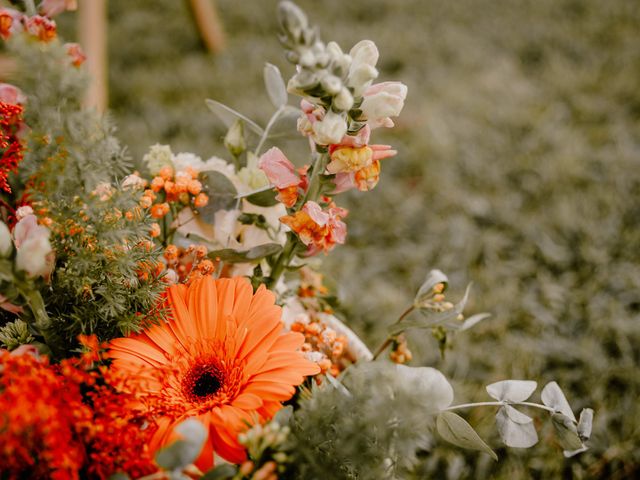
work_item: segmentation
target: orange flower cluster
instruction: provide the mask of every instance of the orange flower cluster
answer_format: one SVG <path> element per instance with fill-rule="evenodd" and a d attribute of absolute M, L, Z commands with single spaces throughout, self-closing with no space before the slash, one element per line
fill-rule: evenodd
<path fill-rule="evenodd" d="M 208 248 L 202 245 L 190 245 L 186 248 L 178 247 L 174 245 L 169 245 L 165 248 L 163 256 L 166 263 L 166 274 L 167 282 L 171 284 L 180 283 L 190 283 L 195 280 L 211 274 L 215 271 L 217 264 L 207 258 Z"/>
<path fill-rule="evenodd" d="M 203 187 L 201 183 L 197 178 L 199 173 L 189 167 L 186 171 L 175 172 L 171 166 L 164 166 L 156 177 L 153 178 L 150 185 L 151 189 L 145 191 L 145 195 L 150 201 L 146 201 L 143 205 L 151 209 L 151 215 L 155 218 L 161 219 L 170 212 L 170 203 L 178 202 L 184 205 L 192 205 L 196 208 L 201 208 L 207 205 L 209 201 L 208 196 L 202 192 Z M 154 204 L 158 197 L 156 194 L 160 194 L 160 201 Z"/>
<path fill-rule="evenodd" d="M 10 186 L 8 183 L 8 174 L 17 170 L 18 165 L 21 161 L 23 157 L 23 149 L 20 141 L 18 137 L 18 132 L 22 124 L 22 116 L 23 108 L 19 105 L 11 104 L 0 101 L 0 191 L 11 192 Z"/>
<path fill-rule="evenodd" d="M 87 369 L 98 353 L 86 352 L 81 358 L 64 360 L 58 365 L 51 365 L 47 358 L 27 353 L 20 355 L 0 350 L 0 462 L 3 479 L 67 479 L 92 478 L 107 479 L 116 471 L 126 472 L 135 478 L 157 471 L 147 445 L 148 439 L 154 430 L 151 425 L 145 429 L 141 426 L 150 420 L 135 408 L 133 397 L 114 388 L 120 382 L 106 370 Z M 95 337 L 89 337 L 84 340 L 97 348 Z"/>
<path fill-rule="evenodd" d="M 0 8 L 0 38 L 6 40 L 10 38 L 14 33 L 18 33 L 24 30 L 30 35 L 43 42 L 49 42 L 56 38 L 56 25 L 55 21 L 45 16 L 39 15 L 35 15 L 30 17 L 16 10 L 7 8 Z"/>

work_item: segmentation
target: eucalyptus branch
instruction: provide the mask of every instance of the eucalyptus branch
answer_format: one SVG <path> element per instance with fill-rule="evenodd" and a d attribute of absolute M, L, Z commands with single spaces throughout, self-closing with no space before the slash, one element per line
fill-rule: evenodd
<path fill-rule="evenodd" d="M 389 335 L 385 340 L 381 346 L 377 349 L 373 357 L 373 360 L 376 360 L 386 349 L 393 341 L 394 335 Z M 414 311 L 416 307 L 415 305 L 412 305 L 406 309 L 399 317 L 394 323 L 393 325 L 396 325 L 400 323 L 410 314 Z"/>
<path fill-rule="evenodd" d="M 462 409 L 478 407 L 483 406 L 496 406 L 501 407 L 506 405 L 510 405 L 525 406 L 536 408 L 548 411 L 548 412 L 555 413 L 555 409 L 549 407 L 541 404 L 537 404 L 532 402 L 519 402 L 497 401 L 490 401 L 486 402 L 468 403 L 465 404 L 455 405 L 445 408 L 444 411 L 450 411 Z"/>

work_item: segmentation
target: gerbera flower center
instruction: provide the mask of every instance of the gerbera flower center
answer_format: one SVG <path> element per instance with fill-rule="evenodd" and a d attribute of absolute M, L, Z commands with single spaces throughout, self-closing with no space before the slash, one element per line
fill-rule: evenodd
<path fill-rule="evenodd" d="M 197 400 L 202 400 L 210 397 L 216 394 L 223 385 L 223 375 L 215 365 L 207 364 L 203 365 L 198 365 L 192 368 L 184 378 L 183 385 L 185 392 L 189 396 Z"/>

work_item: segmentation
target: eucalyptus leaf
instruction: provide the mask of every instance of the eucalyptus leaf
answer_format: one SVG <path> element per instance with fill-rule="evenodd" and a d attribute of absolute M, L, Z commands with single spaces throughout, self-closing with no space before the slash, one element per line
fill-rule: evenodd
<path fill-rule="evenodd" d="M 254 247 L 248 250 L 242 251 L 231 249 L 230 248 L 217 250 L 209 252 L 208 257 L 212 259 L 219 259 L 224 262 L 229 263 L 254 263 L 268 256 L 280 253 L 283 247 L 279 244 L 273 243 L 268 243 Z"/>
<path fill-rule="evenodd" d="M 450 406 L 454 397 L 453 389 L 446 377 L 437 369 L 430 367 L 413 367 L 402 365 L 397 365 L 398 378 L 402 379 L 403 383 L 409 385 L 417 398 L 419 398 L 427 413 L 436 413 L 441 411 Z"/>
<path fill-rule="evenodd" d="M 237 467 L 233 465 L 229 464 L 221 464 L 210 470 L 203 475 L 199 480 L 227 480 L 233 478 L 237 473 Z"/>
<path fill-rule="evenodd" d="M 266 90 L 273 105 L 278 108 L 287 104 L 288 96 L 285 83 L 282 77 L 280 70 L 276 66 L 269 63 L 266 63 L 263 71 Z"/>
<path fill-rule="evenodd" d="M 537 387 L 537 383 L 534 381 L 516 380 L 504 380 L 488 385 L 486 388 L 487 393 L 493 398 L 497 400 L 513 402 L 522 402 L 528 399 Z"/>
<path fill-rule="evenodd" d="M 460 416 L 452 412 L 445 411 L 440 413 L 437 417 L 436 424 L 437 431 L 446 441 L 463 448 L 478 450 L 489 454 L 496 462 L 498 458 L 494 451 L 482 440 L 471 426 Z"/>
<path fill-rule="evenodd" d="M 471 328 L 483 320 L 492 316 L 488 313 L 480 313 L 472 316 L 464 320 L 463 324 L 459 328 L 460 331 L 464 331 Z"/>
<path fill-rule="evenodd" d="M 551 415 L 553 425 L 556 431 L 559 443 L 563 447 L 565 451 L 570 453 L 575 451 L 582 450 L 584 446 L 578 434 L 575 420 L 562 413 L 555 413 Z"/>
<path fill-rule="evenodd" d="M 552 381 L 544 387 L 541 393 L 541 397 L 543 404 L 554 409 L 555 410 L 562 413 L 571 419 L 575 423 L 577 423 L 576 419 L 564 394 L 556 382 Z"/>
<path fill-rule="evenodd" d="M 178 440 L 157 452 L 155 458 L 156 463 L 162 468 L 169 471 L 174 470 L 180 471 L 195 461 L 202 450 L 204 443 L 207 438 L 207 431 L 203 424 L 197 420 L 190 418 L 180 423 L 175 429 L 175 432 L 183 438 Z"/>
<path fill-rule="evenodd" d="M 585 441 L 589 439 L 591 435 L 593 419 L 594 412 L 591 408 L 586 408 L 581 411 L 579 419 L 577 428 L 577 432 L 582 441 Z"/>
<path fill-rule="evenodd" d="M 277 193 L 275 189 L 267 189 L 269 190 L 264 190 L 245 197 L 244 198 L 249 202 L 254 205 L 264 207 L 270 207 L 278 204 L 278 200 L 276 199 Z"/>
<path fill-rule="evenodd" d="M 515 409 L 509 405 L 505 405 L 498 410 L 496 417 L 496 424 L 501 438 L 507 446 L 517 448 L 528 448 L 534 445 L 538 442 L 538 438 L 537 433 L 533 425 L 533 419 Z"/>
<path fill-rule="evenodd" d="M 202 181 L 204 189 L 209 198 L 208 204 L 198 210 L 203 220 L 212 223 L 216 212 L 220 210 L 230 210 L 235 208 L 237 204 L 237 191 L 230 179 L 220 172 L 216 171 L 210 171 L 202 174 Z"/>
<path fill-rule="evenodd" d="M 445 291 L 448 284 L 448 278 L 441 270 L 434 269 L 427 274 L 414 299 L 414 305 L 418 306 L 427 300 L 434 296 L 433 288 L 439 283 L 443 283 Z"/>
<path fill-rule="evenodd" d="M 247 117 L 240 113 L 221 103 L 211 99 L 207 99 L 205 102 L 207 106 L 224 124 L 229 129 L 237 119 L 242 120 L 249 130 L 258 136 L 262 136 L 264 133 L 264 129 Z"/>

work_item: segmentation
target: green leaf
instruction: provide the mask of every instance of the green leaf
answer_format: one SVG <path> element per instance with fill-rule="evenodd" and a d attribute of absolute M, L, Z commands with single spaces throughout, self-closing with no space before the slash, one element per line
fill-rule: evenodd
<path fill-rule="evenodd" d="M 242 251 L 231 249 L 226 249 L 216 250 L 209 253 L 208 257 L 212 259 L 219 259 L 228 263 L 254 263 L 268 256 L 280 253 L 282 250 L 281 244 L 271 243 L 266 244 L 260 245 L 246 251 Z"/>
<path fill-rule="evenodd" d="M 490 455 L 496 462 L 498 458 L 494 451 L 482 440 L 471 426 L 460 416 L 452 412 L 445 411 L 440 413 L 437 417 L 436 423 L 437 431 L 446 441 L 463 448 L 477 450 L 484 452 Z"/>
<path fill-rule="evenodd" d="M 254 205 L 262 207 L 270 207 L 278 204 L 278 200 L 276 199 L 277 193 L 275 189 L 268 189 L 255 193 L 244 198 L 248 201 Z"/>
<path fill-rule="evenodd" d="M 284 106 L 288 100 L 288 96 L 285 83 L 278 67 L 269 63 L 266 63 L 263 72 L 265 86 L 270 99 L 273 105 L 277 108 Z"/>
<path fill-rule="evenodd" d="M 569 452 L 574 451 L 581 450 L 584 446 L 578 434 L 575 421 L 562 413 L 555 413 L 551 415 L 553 426 L 556 431 L 559 442 L 563 449 Z"/>
<path fill-rule="evenodd" d="M 463 324 L 459 328 L 460 331 L 464 331 L 471 328 L 483 320 L 492 316 L 488 313 L 480 313 L 472 316 L 464 320 Z"/>
<path fill-rule="evenodd" d="M 178 425 L 174 431 L 184 438 L 176 441 L 170 445 L 161 449 L 156 453 L 155 458 L 156 463 L 162 468 L 169 471 L 176 470 L 181 470 L 194 462 L 202 450 L 204 443 L 207 438 L 207 431 L 203 424 L 194 418 L 189 418 Z"/>
<path fill-rule="evenodd" d="M 215 467 L 214 469 L 210 470 L 201 477 L 200 476 L 200 480 L 224 480 L 233 478 L 237 472 L 237 467 L 233 465 L 229 464 L 223 464 Z"/>
<path fill-rule="evenodd" d="M 207 205 L 197 210 L 202 214 L 202 219 L 212 224 L 215 213 L 220 210 L 230 210 L 235 208 L 238 201 L 236 198 L 237 194 L 236 188 L 230 180 L 222 173 L 215 171 L 210 171 L 202 174 L 202 181 L 204 189 L 209 197 L 209 201 Z"/>
<path fill-rule="evenodd" d="M 208 98 L 205 102 L 208 108 L 224 123 L 227 128 L 231 127 L 235 120 L 240 119 L 245 123 L 249 130 L 259 136 L 264 135 L 264 129 L 247 117 L 242 114 L 219 102 L 209 99 Z"/>
<path fill-rule="evenodd" d="M 121 472 L 117 472 L 119 473 L 112 474 L 109 478 L 109 480 L 130 480 L 130 478 L 128 474 Z"/>

